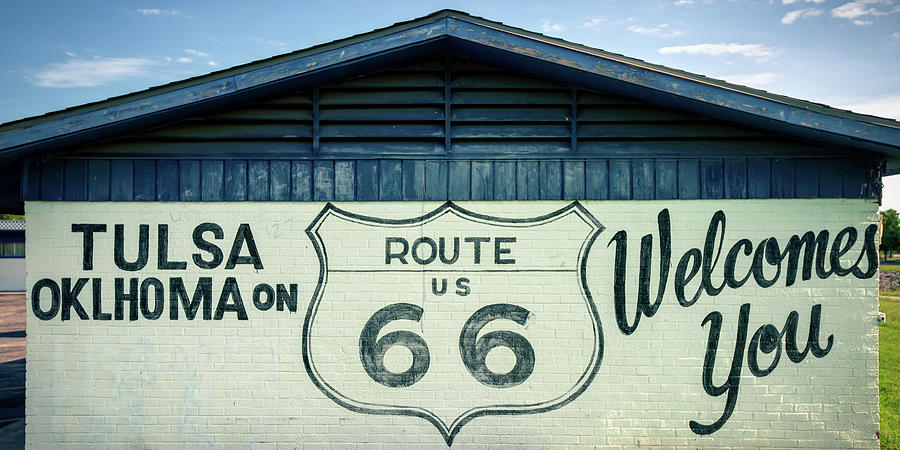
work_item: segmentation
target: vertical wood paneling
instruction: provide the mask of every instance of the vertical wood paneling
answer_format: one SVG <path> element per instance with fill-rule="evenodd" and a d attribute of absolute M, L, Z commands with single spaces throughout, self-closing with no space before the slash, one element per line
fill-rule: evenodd
<path fill-rule="evenodd" d="M 678 198 L 683 199 L 696 199 L 700 198 L 700 165 L 698 160 L 680 160 L 678 163 Z"/>
<path fill-rule="evenodd" d="M 843 185 L 842 173 L 847 161 L 843 160 L 835 160 L 821 160 L 819 163 L 819 194 L 821 198 L 838 198 L 842 197 Z"/>
<path fill-rule="evenodd" d="M 448 163 L 445 161 L 432 161 L 430 160 L 425 162 L 425 199 L 431 201 L 442 201 L 448 199 Z"/>
<path fill-rule="evenodd" d="M 88 169 L 86 160 L 65 160 L 65 171 L 64 180 L 65 184 L 64 195 L 65 200 L 70 201 L 83 201 L 87 199 L 87 189 Z"/>
<path fill-rule="evenodd" d="M 819 195 L 818 186 L 819 188 L 819 175 L 818 171 L 819 167 L 819 160 L 800 159 L 795 161 L 796 167 L 796 198 L 817 198 Z"/>
<path fill-rule="evenodd" d="M 748 198 L 771 198 L 771 161 L 768 159 L 752 159 L 748 161 Z"/>
<path fill-rule="evenodd" d="M 356 160 L 356 201 L 377 201 L 379 198 L 379 162 L 376 160 Z"/>
<path fill-rule="evenodd" d="M 248 201 L 265 201 L 269 200 L 269 161 L 265 160 L 250 160 L 248 163 Z"/>
<path fill-rule="evenodd" d="M 180 160 L 179 191 L 180 201 L 198 201 L 202 199 L 201 185 L 202 187 L 201 176 L 201 162 L 198 160 Z"/>
<path fill-rule="evenodd" d="M 317 160 L 313 162 L 313 201 L 333 201 L 335 192 L 334 185 L 334 163 L 330 160 Z"/>
<path fill-rule="evenodd" d="M 654 161 L 650 160 L 636 160 L 632 162 L 632 199 L 637 200 L 650 200 L 654 198 L 655 192 L 655 184 Z"/>
<path fill-rule="evenodd" d="M 379 199 L 383 201 L 397 201 L 402 199 L 402 170 L 401 161 L 395 160 L 381 160 L 379 166 L 380 166 L 379 179 Z"/>
<path fill-rule="evenodd" d="M 772 198 L 793 198 L 795 194 L 795 161 L 792 159 L 776 159 L 772 161 Z"/>
<path fill-rule="evenodd" d="M 88 166 L 88 201 L 106 201 L 110 200 L 110 161 L 105 159 L 98 159 L 96 160 L 90 160 Z"/>
<path fill-rule="evenodd" d="M 41 190 L 41 200 L 63 200 L 64 161 L 56 159 L 42 163 Z"/>
<path fill-rule="evenodd" d="M 243 201 L 247 199 L 247 165 L 245 160 L 227 160 L 224 165 L 224 201 Z"/>
<path fill-rule="evenodd" d="M 496 161 L 493 163 L 494 183 L 494 189 L 493 198 L 496 200 L 516 200 L 516 163 L 513 161 Z"/>
<path fill-rule="evenodd" d="M 517 163 L 517 175 L 516 179 L 517 187 L 517 200 L 536 200 L 540 198 L 539 169 L 539 163 L 536 161 L 521 161 Z"/>
<path fill-rule="evenodd" d="M 844 198 L 862 198 L 866 196 L 866 191 L 864 169 L 861 164 L 855 161 L 847 161 L 843 168 L 843 174 L 842 178 L 843 182 L 843 187 L 842 192 Z"/>
<path fill-rule="evenodd" d="M 354 161 L 335 161 L 334 169 L 335 173 L 335 201 L 353 201 L 355 196 L 355 166 Z"/>
<path fill-rule="evenodd" d="M 111 178 L 110 185 L 110 201 L 131 201 L 134 199 L 133 166 L 133 160 L 111 160 L 110 165 Z"/>
<path fill-rule="evenodd" d="M 272 160 L 270 163 L 270 188 L 269 186 L 270 198 L 273 201 L 285 201 L 290 200 L 291 168 L 290 161 L 284 160 Z"/>
<path fill-rule="evenodd" d="M 585 199 L 585 165 L 584 161 L 565 161 L 563 164 L 563 173 L 564 185 L 563 187 L 564 199 L 571 200 L 581 200 Z"/>
<path fill-rule="evenodd" d="M 201 201 L 220 201 L 224 200 L 224 160 L 203 160 L 201 163 Z"/>
<path fill-rule="evenodd" d="M 156 201 L 156 187 L 157 183 L 156 170 L 156 160 L 134 160 L 134 201 Z"/>
<path fill-rule="evenodd" d="M 472 161 L 471 200 L 492 200 L 494 188 L 493 185 L 492 162 L 488 161 Z"/>
<path fill-rule="evenodd" d="M 678 166 L 677 161 L 671 160 L 656 160 L 655 165 L 656 182 L 655 185 L 655 197 L 658 199 L 674 199 L 678 197 Z"/>
<path fill-rule="evenodd" d="M 40 161 L 36 158 L 26 158 L 24 164 L 23 171 L 22 190 L 23 200 L 27 201 L 40 199 L 40 192 L 41 174 Z"/>
<path fill-rule="evenodd" d="M 703 160 L 701 163 L 701 198 L 708 199 L 720 199 L 724 197 L 724 181 L 723 160 Z"/>
<path fill-rule="evenodd" d="M 588 199 L 605 200 L 609 198 L 609 187 L 608 162 L 604 160 L 600 161 L 588 161 L 586 164 L 586 188 L 585 192 Z"/>
<path fill-rule="evenodd" d="M 404 160 L 402 163 L 402 184 L 403 200 L 408 201 L 422 201 L 425 197 L 425 166 L 424 161 L 418 160 Z"/>
<path fill-rule="evenodd" d="M 627 200 L 631 199 L 631 165 L 629 160 L 611 160 L 609 163 L 609 176 L 610 194 L 609 198 L 612 200 Z"/>
<path fill-rule="evenodd" d="M 726 160 L 724 163 L 725 198 L 736 199 L 742 199 L 747 198 L 747 161 L 742 159 L 740 160 Z"/>
<path fill-rule="evenodd" d="M 471 172 L 470 161 L 449 161 L 449 187 L 448 192 L 449 196 L 449 200 L 470 200 Z"/>
<path fill-rule="evenodd" d="M 179 193 L 179 165 L 177 160 L 157 160 L 157 201 L 178 201 L 180 196 Z"/>
<path fill-rule="evenodd" d="M 295 160 L 291 162 L 292 172 L 292 179 L 291 183 L 292 187 L 291 198 L 292 201 L 312 201 L 312 161 L 305 161 Z"/>
<path fill-rule="evenodd" d="M 256 160 L 56 160 L 23 162 L 23 198 L 77 201 L 377 201 L 510 200 L 605 200 L 693 199 L 794 198 L 857 198 L 871 195 L 863 162 L 845 159 L 760 159 L 661 160 L 431 160 L 318 160 L 314 161 Z"/>
<path fill-rule="evenodd" d="M 562 198 L 562 166 L 560 161 L 540 161 L 540 176 L 539 180 L 540 190 L 540 199 L 545 200 L 558 200 Z"/>

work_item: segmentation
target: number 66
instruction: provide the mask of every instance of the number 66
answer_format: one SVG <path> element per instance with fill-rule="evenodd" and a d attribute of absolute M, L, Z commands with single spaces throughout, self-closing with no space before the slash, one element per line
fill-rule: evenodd
<path fill-rule="evenodd" d="M 512 387 L 522 383 L 530 376 L 534 369 L 535 357 L 533 348 L 526 338 L 516 332 L 499 330 L 486 333 L 481 338 L 477 338 L 478 333 L 490 322 L 499 319 L 508 319 L 524 326 L 530 311 L 519 306 L 508 304 L 492 304 L 479 309 L 467 320 L 460 334 L 459 343 L 460 355 L 469 373 L 478 381 L 488 386 L 503 388 Z M 420 321 L 424 311 L 419 306 L 407 303 L 396 303 L 383 308 L 377 312 L 368 320 L 361 333 L 359 341 L 361 361 L 366 372 L 374 381 L 389 387 L 408 387 L 422 378 L 430 367 L 430 354 L 427 344 L 421 336 L 409 331 L 396 331 L 385 334 L 381 339 L 377 339 L 379 332 L 388 323 L 399 319 Z M 516 364 L 509 373 L 495 373 L 488 368 L 485 361 L 489 351 L 498 346 L 508 347 L 516 355 Z M 396 345 L 405 346 L 414 355 L 412 364 L 405 372 L 397 373 L 388 371 L 384 365 L 384 357 L 388 349 Z"/>

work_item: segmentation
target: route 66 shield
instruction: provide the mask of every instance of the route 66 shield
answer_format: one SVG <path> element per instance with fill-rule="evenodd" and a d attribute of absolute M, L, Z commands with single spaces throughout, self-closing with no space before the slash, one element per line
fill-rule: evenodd
<path fill-rule="evenodd" d="M 574 400 L 587 388 L 600 366 L 604 341 L 597 311 L 585 279 L 586 262 L 590 249 L 603 227 L 578 201 L 549 214 L 530 218 L 497 217 L 469 211 L 450 201 L 417 218 L 368 217 L 327 204 L 306 230 L 315 247 L 320 264 L 320 276 L 305 319 L 302 339 L 304 366 L 315 385 L 337 404 L 359 413 L 415 416 L 431 422 L 449 446 L 467 422 L 485 415 L 536 414 L 560 408 Z"/>

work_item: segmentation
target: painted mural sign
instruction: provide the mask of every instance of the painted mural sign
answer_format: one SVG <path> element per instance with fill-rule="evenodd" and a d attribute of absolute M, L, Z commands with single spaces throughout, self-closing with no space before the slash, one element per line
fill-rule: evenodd
<path fill-rule="evenodd" d="M 600 320 L 585 280 L 586 257 L 603 226 L 576 202 L 548 215 L 526 219 L 509 219 L 473 213 L 449 202 L 423 216 L 404 220 L 365 217 L 328 205 L 307 231 L 314 244 L 323 270 L 303 328 L 303 354 L 308 373 L 319 388 L 340 405 L 361 413 L 415 415 L 432 422 L 450 446 L 463 425 L 475 417 L 492 414 L 532 414 L 556 409 L 575 399 L 591 383 L 602 359 L 603 341 Z M 385 354 L 392 346 L 404 346 L 412 355 L 412 364 L 403 371 L 393 371 L 385 367 Z M 367 294 L 332 296 L 328 283 L 377 286 L 381 281 L 393 287 Z M 494 371 L 486 363 L 489 353 L 500 346 L 515 356 L 508 370 Z M 471 393 L 454 401 L 425 394 L 436 391 Z M 558 290 L 550 297 L 539 292 L 541 279 L 551 279 Z M 499 296 L 487 286 L 499 284 L 521 286 Z M 557 315 L 576 313 L 583 318 L 574 325 L 556 319 Z M 359 334 L 334 333 L 333 324 L 341 322 Z M 335 359 L 334 347 L 352 348 L 358 344 L 359 354 L 342 353 Z M 386 403 L 382 391 L 403 390 L 403 394 Z M 385 332 L 386 326 L 396 321 L 406 322 L 406 329 Z M 532 258 L 522 258 L 516 248 L 524 244 L 529 247 Z M 559 382 L 538 388 L 546 375 L 553 375 Z M 348 242 L 340 238 L 349 233 L 367 238 Z M 343 375 L 351 368 L 358 368 L 361 361 L 364 371 L 356 371 L 354 378 Z M 347 315 L 348 303 L 354 303 L 354 315 Z M 551 237 L 567 235 L 565 243 Z M 427 320 L 431 315 L 443 320 Z"/>
<path fill-rule="evenodd" d="M 72 249 L 55 264 L 52 245 L 35 248 L 38 262 L 29 270 L 30 302 L 29 335 L 50 342 L 72 324 L 103 336 L 129 335 L 128 328 L 153 330 L 143 342 L 163 345 L 165 337 L 187 336 L 198 325 L 209 338 L 166 345 L 170 352 L 227 352 L 215 346 L 215 329 L 246 330 L 264 356 L 251 357 L 294 377 L 299 366 L 314 389 L 270 394 L 279 398 L 324 399 L 357 415 L 427 422 L 449 447 L 479 422 L 492 417 L 602 417 L 606 428 L 657 420 L 642 412 L 658 408 L 675 438 L 659 443 L 723 445 L 778 418 L 835 428 L 833 439 L 866 444 L 871 421 L 878 427 L 869 398 L 878 392 L 871 337 L 878 329 L 864 317 L 848 320 L 856 310 L 870 314 L 869 286 L 878 269 L 877 225 L 859 221 L 860 213 L 838 208 L 769 227 L 754 218 L 760 214 L 756 204 L 735 202 L 732 208 L 711 209 L 697 201 L 682 215 L 678 203 L 653 203 L 651 213 L 625 202 L 542 204 L 547 212 L 536 216 L 513 201 L 476 204 L 398 204 L 399 214 L 373 204 L 278 205 L 258 218 L 212 210 L 207 215 L 171 211 L 150 221 L 117 220 L 117 212 L 93 221 L 71 220 L 45 233 L 56 240 L 68 240 Z M 791 436 L 774 434 L 762 440 L 778 446 Z M 218 370 L 241 372 L 224 356 Z M 52 357 L 37 347 L 29 363 Z M 267 335 L 284 337 L 285 346 L 263 340 Z M 149 364 L 161 358 L 153 349 L 144 359 Z M 39 203 L 31 217 L 48 213 Z M 283 369 L 279 361 L 294 361 L 293 369 Z"/>

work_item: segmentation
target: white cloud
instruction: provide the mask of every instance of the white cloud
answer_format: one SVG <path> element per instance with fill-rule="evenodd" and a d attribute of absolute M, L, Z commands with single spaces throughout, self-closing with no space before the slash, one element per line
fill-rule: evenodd
<path fill-rule="evenodd" d="M 761 73 L 737 74 L 729 75 L 722 77 L 725 81 L 736 84 L 751 86 L 762 86 L 770 84 L 776 81 L 777 75 L 771 72 L 765 72 Z"/>
<path fill-rule="evenodd" d="M 65 51 L 64 54 L 70 57 L 77 57 L 77 54 L 73 52 Z"/>
<path fill-rule="evenodd" d="M 208 53 L 193 49 L 184 49 L 184 52 L 205 61 L 206 65 L 213 67 L 217 67 L 218 63 L 212 59 L 212 55 Z M 183 57 L 178 60 L 180 62 L 190 62 L 194 60 L 191 58 Z"/>
<path fill-rule="evenodd" d="M 892 38 L 895 39 L 900 39 L 900 32 L 893 32 L 891 35 Z"/>
<path fill-rule="evenodd" d="M 558 23 L 551 23 L 551 21 L 545 19 L 541 20 L 541 24 L 542 32 L 546 34 L 548 33 L 555 32 L 557 33 L 563 31 L 564 28 L 562 24 Z"/>
<path fill-rule="evenodd" d="M 674 6 L 681 6 L 690 5 L 694 3 L 693 0 L 678 0 L 674 2 Z"/>
<path fill-rule="evenodd" d="M 900 94 L 890 95 L 870 99 L 851 104 L 839 105 L 838 108 L 850 110 L 855 112 L 900 120 Z"/>
<path fill-rule="evenodd" d="M 159 61 L 147 58 L 134 57 L 130 58 L 105 58 L 97 57 L 91 60 L 74 59 L 61 63 L 51 64 L 46 68 L 27 77 L 27 81 L 36 86 L 57 88 L 70 87 L 93 87 L 120 80 L 130 78 L 147 76 L 150 68 L 160 63 Z"/>
<path fill-rule="evenodd" d="M 184 52 L 201 58 L 210 58 L 211 56 L 210 54 L 200 51 L 192 49 L 184 49 Z"/>
<path fill-rule="evenodd" d="M 662 24 L 658 26 L 650 28 L 636 25 L 627 27 L 628 30 L 636 33 L 661 37 L 675 37 L 683 35 L 682 30 L 669 30 L 669 24 Z"/>
<path fill-rule="evenodd" d="M 892 0 L 855 0 L 832 9 L 830 13 L 832 17 L 851 20 L 856 25 L 868 25 L 873 24 L 869 17 L 876 17 L 889 15 L 900 11 L 900 6 L 893 6 Z"/>
<path fill-rule="evenodd" d="M 141 8 L 136 10 L 140 14 L 148 16 L 180 16 L 181 14 L 178 10 L 173 10 L 154 8 Z"/>
<path fill-rule="evenodd" d="M 804 19 L 821 15 L 824 11 L 820 9 L 812 8 L 805 8 L 789 12 L 781 19 L 781 23 L 786 24 L 792 24 L 799 19 Z"/>
<path fill-rule="evenodd" d="M 722 44 L 705 43 L 707 44 L 702 44 L 660 47 L 657 51 L 662 54 L 678 54 L 701 55 L 717 56 L 728 55 L 737 55 L 758 58 L 766 58 L 774 55 L 775 50 L 760 44 L 740 44 L 736 43 Z"/>
<path fill-rule="evenodd" d="M 181 63 L 189 63 L 193 61 L 193 59 L 185 57 L 178 57 L 176 60 L 176 62 Z"/>
<path fill-rule="evenodd" d="M 284 50 L 287 48 L 288 44 L 284 42 L 275 40 L 266 40 L 259 37 L 250 37 L 251 41 L 258 44 L 264 44 L 276 47 L 280 50 Z"/>
<path fill-rule="evenodd" d="M 608 19 L 602 16 L 597 16 L 589 18 L 586 22 L 584 22 L 581 26 L 585 28 L 589 28 L 598 27 L 604 25 L 608 23 Z"/>
<path fill-rule="evenodd" d="M 801 0 L 782 0 L 782 3 L 785 5 L 794 4 Z M 813 3 L 818 4 L 823 3 L 827 0 L 803 0 L 804 2 L 809 3 Z"/>

